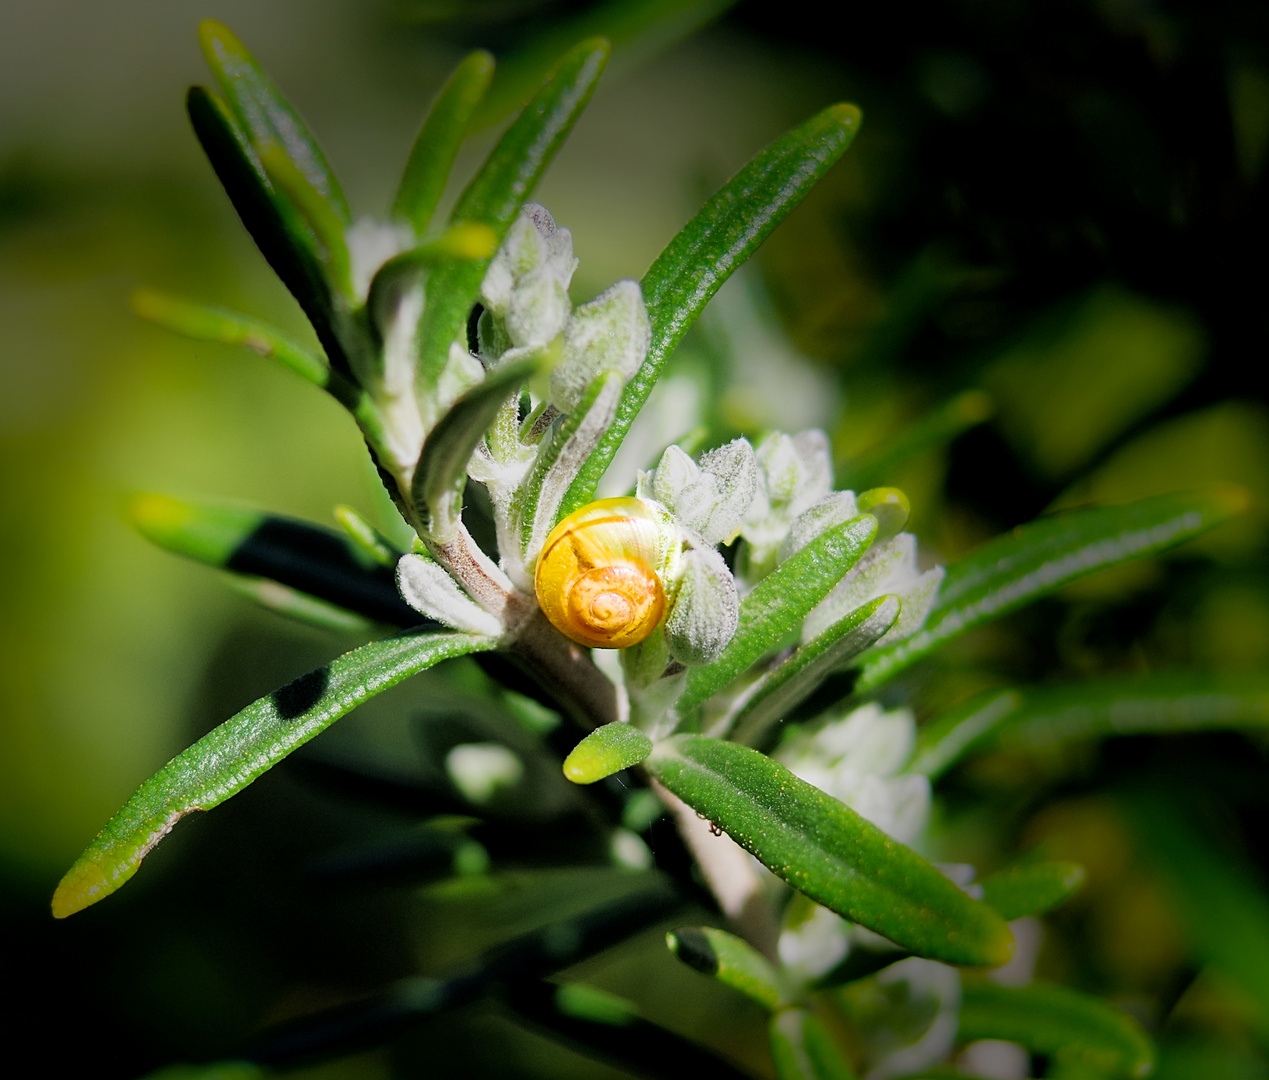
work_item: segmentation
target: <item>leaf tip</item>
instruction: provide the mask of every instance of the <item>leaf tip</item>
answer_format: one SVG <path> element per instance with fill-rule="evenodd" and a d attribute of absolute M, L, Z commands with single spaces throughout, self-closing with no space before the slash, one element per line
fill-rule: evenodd
<path fill-rule="evenodd" d="M 210 66 L 216 67 L 225 53 L 240 53 L 244 51 L 241 43 L 226 25 L 214 19 L 205 19 L 200 22 L 197 30 L 200 45 Z"/>
<path fill-rule="evenodd" d="M 1012 932 L 1005 920 L 983 904 L 984 909 L 992 916 L 989 929 L 981 941 L 982 967 L 994 969 L 1005 965 L 1012 959 L 1015 949 L 1015 940 Z"/>
<path fill-rule="evenodd" d="M 189 506 L 172 497 L 156 493 L 143 492 L 134 494 L 127 499 L 124 506 L 124 515 L 127 521 L 145 537 L 160 546 L 170 546 L 170 539 L 183 531 L 192 517 Z"/>
<path fill-rule="evenodd" d="M 90 906 L 114 891 L 116 886 L 109 881 L 96 862 L 85 863 L 81 860 L 74 865 L 63 878 L 54 893 L 51 903 L 52 916 L 56 919 L 64 919 Z"/>
<path fill-rule="evenodd" d="M 483 75 L 487 79 L 491 77 L 496 67 L 496 60 L 493 54 L 485 49 L 475 49 L 465 57 L 463 64 L 473 76 Z"/>
<path fill-rule="evenodd" d="M 606 60 L 612 49 L 611 41 L 605 37 L 598 35 L 581 40 L 575 47 L 573 51 L 578 53 L 599 54 L 601 58 Z"/>
<path fill-rule="evenodd" d="M 667 946 L 676 957 L 690 967 L 704 974 L 712 976 L 717 973 L 719 966 L 719 959 L 704 929 L 692 927 L 685 927 L 667 932 L 666 937 Z"/>
<path fill-rule="evenodd" d="M 566 758 L 562 767 L 565 777 L 576 784 L 591 784 L 644 760 L 653 748 L 652 741 L 640 730 L 624 722 L 614 722 L 598 728 L 583 739 Z"/>
<path fill-rule="evenodd" d="M 497 249 L 499 241 L 495 232 L 487 225 L 480 223 L 463 223 L 453 227 L 445 237 L 452 249 L 454 259 L 474 261 L 492 256 Z"/>
<path fill-rule="evenodd" d="M 164 297 L 156 290 L 146 287 L 140 287 L 133 290 L 129 296 L 129 306 L 133 313 L 144 319 L 152 322 L 157 321 L 164 307 Z"/>
<path fill-rule="evenodd" d="M 825 114 L 835 120 L 843 127 L 848 129 L 857 130 L 862 123 L 863 116 L 861 111 L 856 105 L 849 103 L 838 103 L 825 110 Z"/>

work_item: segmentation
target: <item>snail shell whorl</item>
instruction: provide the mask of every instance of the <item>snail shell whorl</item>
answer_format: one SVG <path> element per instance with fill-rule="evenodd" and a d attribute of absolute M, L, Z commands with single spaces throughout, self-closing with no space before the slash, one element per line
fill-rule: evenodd
<path fill-rule="evenodd" d="M 651 509 L 639 499 L 625 497 L 592 502 L 562 520 L 547 537 L 536 567 L 535 588 L 539 603 L 548 620 L 567 637 L 584 646 L 603 648 L 624 648 L 638 643 L 650 635 L 661 620 L 665 605 L 664 589 L 655 569 L 661 557 L 660 527 Z"/>

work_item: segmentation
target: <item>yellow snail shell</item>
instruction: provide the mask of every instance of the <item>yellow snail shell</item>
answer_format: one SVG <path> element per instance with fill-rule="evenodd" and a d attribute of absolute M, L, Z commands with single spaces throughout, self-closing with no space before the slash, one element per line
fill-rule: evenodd
<path fill-rule="evenodd" d="M 638 498 L 624 497 L 595 501 L 569 515 L 548 535 L 537 563 L 534 585 L 539 603 L 548 620 L 569 639 L 588 647 L 623 648 L 638 644 L 650 635 L 662 618 L 666 601 L 663 585 L 655 569 L 661 558 L 661 533 L 655 513 Z"/>

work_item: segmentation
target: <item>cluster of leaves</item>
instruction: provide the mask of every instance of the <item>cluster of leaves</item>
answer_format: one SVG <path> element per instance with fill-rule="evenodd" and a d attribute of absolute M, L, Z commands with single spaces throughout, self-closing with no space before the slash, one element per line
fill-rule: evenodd
<path fill-rule="evenodd" d="M 794 743 L 770 755 L 775 724 L 838 732 L 904 670 L 963 634 L 1081 576 L 1178 545 L 1242 509 L 1242 495 L 1221 489 L 1048 517 L 989 544 L 918 588 L 901 492 L 831 492 L 814 433 L 719 449 L 695 462 L 673 446 L 639 486 L 709 550 L 741 533 L 732 564 L 741 589 L 733 628 L 704 648 L 689 630 L 680 645 L 659 636 L 622 654 L 621 691 L 542 618 L 526 583 L 544 533 L 589 501 L 675 346 L 715 292 L 848 147 L 860 123 L 857 109 L 834 105 L 768 147 L 708 201 L 633 288 L 613 292 L 634 314 L 610 320 L 604 296 L 572 312 L 556 225 L 526 201 L 596 85 L 607 53 L 604 41 L 584 41 L 563 58 L 458 198 L 447 223 L 433 221 L 457 149 L 488 88 L 493 64 L 480 52 L 464 60 L 440 94 L 415 144 L 389 223 L 355 222 L 315 140 L 246 50 L 221 26 L 205 24 L 202 41 L 224 97 L 196 88 L 188 97 L 192 124 L 247 229 L 315 327 L 320 355 L 250 318 L 143 291 L 134 304 L 143 315 L 189 336 L 243 345 L 278 361 L 335 396 L 359 425 L 391 496 L 418 539 L 404 552 L 348 507 L 337 512 L 343 531 L 238 509 L 145 495 L 132 504 L 137 526 L 158 544 L 237 574 L 242 588 L 277 611 L 340 628 L 399 626 L 247 707 L 169 763 L 139 789 L 65 876 L 53 912 L 65 917 L 117 890 L 184 814 L 217 806 L 362 702 L 434 665 L 473 653 L 509 684 L 528 674 L 539 697 L 565 719 L 554 735 L 566 776 L 587 785 L 614 840 L 637 834 L 668 810 L 733 929 L 679 928 L 668 939 L 678 958 L 769 1010 L 772 1057 L 781 1078 L 840 1078 L 882 1059 L 868 1049 L 868 1031 L 894 1024 L 897 1007 L 868 997 L 891 977 L 913 987 L 933 969 L 1001 967 L 1014 949 L 1008 922 L 1048 911 L 1078 887 L 1080 869 L 1067 864 L 1025 863 L 972 884 L 935 865 L 846 797 L 801 777 Z M 588 986 L 542 979 L 671 913 L 695 889 L 685 868 L 673 888 L 660 877 L 586 913 L 498 947 L 446 978 L 405 980 L 349 1016 L 319 1016 L 265 1038 L 248 1056 L 265 1065 L 344 1050 L 497 990 L 527 1020 L 649 1072 L 668 1060 L 718 1076 L 733 1068 Z M 1160 687 L 1126 730 L 1114 707 L 1125 691 L 1098 684 L 1051 695 L 996 691 L 928 724 L 887 768 L 918 791 L 963 758 L 1002 741 L 1236 724 L 1260 711 L 1259 698 L 1227 686 L 1194 701 Z M 993 1038 L 1019 1043 L 1067 1075 L 1138 1076 L 1150 1069 L 1151 1045 L 1137 1025 L 1099 1001 L 1053 985 L 1009 986 L 975 974 L 936 995 L 935 1014 L 951 1009 L 962 1042 Z M 839 960 L 825 970 L 797 962 L 796 941 L 818 914 L 831 911 Z M 469 477 L 488 485 L 498 563 L 473 539 L 480 506 L 463 503 Z M 949 1049 L 928 1016 L 911 1044 L 930 1039 L 928 1060 L 903 1060 L 915 1076 Z M 516 287 L 532 278 L 534 307 L 515 315 Z M 691 577 L 683 576 L 673 601 L 687 612 Z M 848 1050 L 835 1028 L 854 1028 L 860 1049 Z M 785 884 L 757 877 L 750 854 Z M 600 782 L 628 769 L 622 790 Z"/>

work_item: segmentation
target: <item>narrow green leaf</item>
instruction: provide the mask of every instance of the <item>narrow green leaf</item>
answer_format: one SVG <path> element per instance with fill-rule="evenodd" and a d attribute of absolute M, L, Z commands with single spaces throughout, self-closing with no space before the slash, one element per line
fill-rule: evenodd
<path fill-rule="evenodd" d="M 388 1043 L 399 1037 L 405 1024 L 416 1023 L 477 1001 L 504 987 L 514 1002 L 517 989 L 581 962 L 619 942 L 626 941 L 682 905 L 682 897 L 656 876 L 620 872 L 610 875 L 623 886 L 603 900 L 580 905 L 575 894 L 563 898 L 569 914 L 562 914 L 559 905 L 526 923 L 534 928 L 503 940 L 476 957 L 468 956 L 444 974 L 404 978 L 376 995 L 353 1002 L 344 1002 L 265 1032 L 252 1045 L 253 1056 L 283 1070 L 364 1051 L 366 1046 Z M 493 882 L 467 878 L 427 890 L 432 898 L 443 888 L 460 907 L 464 925 L 482 925 L 472 914 L 472 907 L 490 904 Z M 656 1040 L 654 1026 L 645 1024 L 638 1032 L 661 1055 L 660 1060 L 676 1060 L 674 1040 Z M 695 1060 L 685 1054 L 696 1075 L 740 1080 L 737 1073 L 726 1069 L 710 1070 L 708 1055 L 698 1053 Z M 497 897 L 502 916 L 496 926 L 507 934 L 507 899 L 523 914 L 522 897 Z M 554 987 L 540 984 L 553 1007 Z M 603 1024 L 605 1040 L 613 1039 L 613 1028 Z M 645 1072 L 652 1064 L 646 1058 L 640 1064 Z"/>
<path fill-rule="evenodd" d="M 1211 967 L 1255 1004 L 1253 1021 L 1262 1039 L 1269 1039 L 1269 892 L 1256 867 L 1195 827 L 1191 815 L 1179 810 L 1176 791 L 1163 792 L 1144 790 L 1122 797 L 1120 802 L 1149 864 L 1160 874 L 1198 962 Z"/>
<path fill-rule="evenodd" d="M 778 1080 L 854 1080 L 854 1073 L 825 1028 L 810 1010 L 803 1008 L 787 1008 L 772 1016 L 769 1029 L 772 1058 Z"/>
<path fill-rule="evenodd" d="M 862 515 L 826 531 L 766 576 L 741 602 L 738 629 L 718 660 L 709 666 L 692 669 L 678 707 L 681 715 L 706 701 L 797 629 L 808 613 L 819 604 L 867 550 L 876 534 L 877 520 L 869 515 Z"/>
<path fill-rule="evenodd" d="M 330 297 L 313 248 L 313 239 L 282 195 L 274 189 L 257 154 L 225 103 L 202 87 L 192 87 L 187 98 L 187 109 L 194 131 L 237 213 L 268 263 L 295 298 L 314 327 L 333 366 L 347 374 L 350 367 L 334 329 L 335 319 Z"/>
<path fill-rule="evenodd" d="M 1224 521 L 1247 507 L 1247 495 L 1239 489 L 1218 488 L 1203 492 L 1183 493 L 1141 500 L 1131 504 L 1080 510 L 1041 519 L 991 542 L 949 568 L 939 594 L 923 628 L 905 641 L 882 650 L 864 665 L 857 690 L 871 690 L 962 633 L 1020 607 L 1088 573 L 1171 548 Z"/>
<path fill-rule="evenodd" d="M 986 1038 L 1019 1043 L 1032 1053 L 1048 1055 L 1064 1065 L 1081 1066 L 1113 1077 L 1143 1077 L 1152 1070 L 1155 1055 L 1151 1041 L 1132 1018 L 1095 998 L 1064 987 L 1035 983 L 1026 987 L 1004 987 L 981 977 L 964 979 L 958 1038 L 965 1043 Z"/>
<path fill-rule="evenodd" d="M 773 964 L 742 939 L 721 930 L 710 927 L 685 927 L 668 932 L 666 936 L 667 945 L 677 958 L 696 970 L 743 994 L 768 1010 L 773 1010 L 785 1001 L 786 993 L 784 980 Z"/>
<path fill-rule="evenodd" d="M 926 724 L 920 731 L 912 769 L 935 778 L 969 755 L 1000 748 L 1015 752 L 1038 752 L 1073 742 L 1140 734 L 1162 734 L 1209 730 L 1259 730 L 1269 727 L 1269 678 L 1259 674 L 1243 675 L 1181 672 L 1099 679 L 1038 689 L 989 691 Z"/>
<path fill-rule="evenodd" d="M 562 505 L 565 515 L 593 500 L 600 480 L 676 345 L 716 291 L 846 150 L 860 127 L 861 115 L 855 105 L 841 104 L 829 107 L 763 150 L 715 195 L 663 250 L 640 282 L 652 324 L 651 346 L 643 365 L 626 387 L 615 421 L 574 482 Z"/>
<path fill-rule="evenodd" d="M 331 285 L 351 301 L 355 299 L 350 257 L 344 233 L 344 223 L 330 204 L 279 146 L 275 143 L 258 148 L 258 155 L 268 177 L 275 190 L 285 195 L 290 205 L 318 241 L 317 253 Z"/>
<path fill-rule="evenodd" d="M 472 124 L 476 129 L 495 124 L 524 104 L 560 55 L 578 40 L 600 36 L 610 41 L 623 71 L 658 53 L 712 21 L 734 4 L 735 0 L 612 0 L 582 10 L 572 17 L 554 21 L 502 61 L 494 85 Z"/>
<path fill-rule="evenodd" d="M 232 106 L 238 120 L 260 153 L 274 147 L 283 152 L 344 225 L 350 223 L 351 217 L 346 200 L 320 148 L 292 106 L 288 103 L 272 80 L 228 28 L 212 20 L 205 20 L 199 27 L 200 42 L 206 59 L 223 93 Z"/>
<path fill-rule="evenodd" d="M 467 465 L 476 446 L 494 420 L 501 404 L 539 368 L 537 360 L 525 360 L 490 370 L 484 380 L 457 400 L 429 433 L 414 475 L 412 495 L 416 508 L 426 515 L 428 530 L 442 542 L 449 539 L 459 523 Z"/>
<path fill-rule="evenodd" d="M 963 432 L 985 421 L 992 415 L 994 404 L 989 396 L 981 390 L 969 390 L 957 395 L 902 432 L 873 449 L 852 459 L 838 470 L 838 482 L 841 487 L 859 490 L 895 479 L 895 471 L 906 462 L 917 455 L 946 445 Z"/>
<path fill-rule="evenodd" d="M 244 347 L 276 361 L 312 383 L 325 388 L 330 380 L 331 372 L 325 358 L 310 351 L 267 323 L 224 309 L 193 303 L 148 288 L 134 290 L 130 299 L 132 309 L 139 316 L 157 325 L 191 339 Z"/>
<path fill-rule="evenodd" d="M 403 288 L 414 284 L 423 270 L 446 264 L 485 260 L 494 254 L 498 245 L 497 236 L 489 226 L 477 223 L 462 223 L 451 227 L 437 239 L 401 253 L 388 260 L 376 271 L 369 286 L 366 307 L 379 319 L 385 311 L 389 317 L 395 316 L 395 300 Z"/>
<path fill-rule="evenodd" d="M 339 371 L 332 371 L 325 357 L 309 350 L 269 324 L 232 311 L 188 302 L 150 289 L 138 289 L 131 295 L 131 305 L 135 313 L 149 321 L 186 337 L 244 347 L 273 360 L 300 376 L 324 389 L 349 410 L 372 446 L 382 445 L 382 421 L 374 402 L 355 382 Z"/>
<path fill-rule="evenodd" d="M 183 816 L 195 810 L 209 810 L 237 793 L 279 761 L 361 703 L 405 679 L 444 660 L 492 648 L 495 640 L 466 634 L 439 634 L 414 631 L 360 647 L 246 707 L 179 755 L 143 784 L 91 843 L 62 880 L 53 899 L 53 916 L 62 919 L 110 895 L 132 877 L 143 859 Z"/>
<path fill-rule="evenodd" d="M 908 521 L 911 511 L 910 502 L 904 492 L 894 487 L 879 487 L 861 492 L 857 497 L 857 506 L 860 512 L 870 514 L 878 519 L 878 530 L 876 542 L 881 543 L 897 535 Z"/>
<path fill-rule="evenodd" d="M 750 1074 L 740 1071 L 723 1057 L 639 1016 L 633 1004 L 606 992 L 576 983 L 555 984 L 516 979 L 507 985 L 503 999 L 520 1017 L 578 1050 L 619 1069 L 623 1075 L 655 1077 L 698 1077 L 710 1080 L 750 1080 Z"/>
<path fill-rule="evenodd" d="M 342 534 L 326 528 L 247 507 L 201 500 L 182 500 L 148 492 L 131 497 L 125 508 L 125 516 L 142 535 L 163 549 L 245 576 L 268 578 L 313 597 L 380 622 L 403 627 L 417 626 L 426 621 L 398 596 L 392 565 L 367 567 L 359 548 Z"/>
<path fill-rule="evenodd" d="M 613 722 L 597 728 L 581 740 L 565 759 L 562 767 L 565 777 L 577 784 L 591 784 L 643 761 L 652 750 L 652 741 L 640 730 L 627 722 Z"/>
<path fill-rule="evenodd" d="M 1012 937 L 1003 919 L 990 907 L 969 897 L 928 862 L 835 799 L 802 780 L 774 760 L 752 749 L 702 736 L 680 735 L 657 744 L 645 765 L 665 787 L 711 821 L 793 887 L 846 918 L 867 927 L 916 954 L 954 964 L 993 966 L 1006 962 L 1012 951 Z"/>
<path fill-rule="evenodd" d="M 1019 865 L 999 872 L 981 880 L 985 902 L 994 908 L 1007 920 L 1044 914 L 1060 905 L 1081 888 L 1086 878 L 1086 872 L 1082 866 L 1072 862 L 1047 861 Z"/>
<path fill-rule="evenodd" d="M 919 731 L 913 760 L 908 771 L 922 773 L 935 780 L 981 744 L 989 742 L 996 729 L 1008 721 L 1024 701 L 1018 692 L 1010 690 L 991 690 L 975 696 L 967 702 L 925 724 Z"/>
<path fill-rule="evenodd" d="M 494 58 L 485 50 L 477 50 L 466 57 L 457 67 L 435 99 L 412 148 L 393 206 L 394 216 L 411 224 L 417 236 L 423 235 L 438 204 L 473 114 L 485 96 L 494 72 Z"/>
<path fill-rule="evenodd" d="M 554 992 L 554 1005 L 562 1015 L 615 1027 L 629 1026 L 639 1019 L 638 1009 L 633 1002 L 597 988 L 576 982 L 559 985 Z"/>
<path fill-rule="evenodd" d="M 900 611 L 900 599 L 890 595 L 879 597 L 848 614 L 828 629 L 800 647 L 785 661 L 762 678 L 734 719 L 735 741 L 755 745 L 769 728 L 815 691 L 825 678 L 881 638 L 897 621 Z"/>
<path fill-rule="evenodd" d="M 147 539 L 158 546 L 215 567 L 227 568 L 234 554 L 269 517 L 265 511 L 236 505 L 181 500 L 155 493 L 141 493 L 131 497 L 126 504 L 125 513 L 132 525 Z"/>
<path fill-rule="evenodd" d="M 334 516 L 353 543 L 355 549 L 363 558 L 363 564 L 368 568 L 373 566 L 394 567 L 402 554 L 390 540 L 381 533 L 354 509 L 349 506 L 341 504 L 334 508 Z"/>
<path fill-rule="evenodd" d="M 225 574 L 224 579 L 231 589 L 267 609 L 313 626 L 344 633 L 367 633 L 374 625 L 371 619 L 270 579 L 233 574 Z"/>
<path fill-rule="evenodd" d="M 521 206 L 530 196 L 592 94 L 608 58 L 608 43 L 592 39 L 575 46 L 560 62 L 549 79 L 506 132 L 460 197 L 451 217 L 451 223 L 479 223 L 493 229 L 499 243 Z M 487 266 L 486 260 L 440 266 L 428 277 L 427 302 L 419 332 L 421 385 L 425 390 L 437 376 L 446 359 L 451 341 L 466 341 L 466 325 Z"/>

